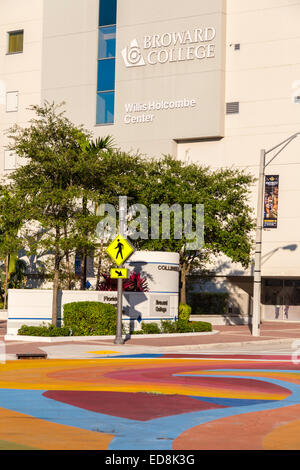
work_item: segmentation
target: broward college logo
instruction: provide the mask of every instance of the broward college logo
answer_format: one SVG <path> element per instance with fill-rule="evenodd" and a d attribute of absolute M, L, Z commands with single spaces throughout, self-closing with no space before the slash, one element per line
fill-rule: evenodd
<path fill-rule="evenodd" d="M 138 44 L 136 39 L 133 39 L 130 44 L 130 47 L 126 47 L 121 51 L 126 67 L 133 67 L 146 65 L 141 53 L 141 50 Z"/>
<path fill-rule="evenodd" d="M 211 42 L 216 38 L 216 29 L 213 27 L 208 27 L 204 28 L 199 28 L 177 32 L 167 32 L 162 34 L 148 35 L 143 37 L 143 46 L 141 47 L 136 39 L 133 39 L 128 46 L 122 49 L 121 53 L 126 67 L 133 67 L 144 66 L 148 64 L 152 65 L 193 60 L 199 60 L 213 58 L 215 57 L 215 44 Z"/>

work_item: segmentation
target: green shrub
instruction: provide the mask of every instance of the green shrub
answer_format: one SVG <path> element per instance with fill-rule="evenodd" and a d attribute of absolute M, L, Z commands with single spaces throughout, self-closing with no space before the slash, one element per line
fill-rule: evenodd
<path fill-rule="evenodd" d="M 175 322 L 168 320 L 161 320 L 161 329 L 162 333 L 166 334 L 175 333 L 177 332 L 177 322 Z"/>
<path fill-rule="evenodd" d="M 212 330 L 212 326 L 210 323 L 206 322 L 195 321 L 187 322 L 178 320 L 177 325 L 177 332 L 180 333 L 204 332 L 211 332 Z"/>
<path fill-rule="evenodd" d="M 18 335 L 39 336 L 47 337 L 68 336 L 71 334 L 70 329 L 67 327 L 57 327 L 53 325 L 30 326 L 26 325 L 22 325 L 20 329 L 18 331 Z"/>
<path fill-rule="evenodd" d="M 64 326 L 70 328 L 75 336 L 84 335 L 88 336 L 97 335 L 114 335 L 116 332 L 116 323 L 117 319 L 116 308 L 109 304 L 91 301 L 86 301 L 82 302 L 74 302 L 63 305 L 64 313 L 63 315 Z"/>
<path fill-rule="evenodd" d="M 161 331 L 157 323 L 151 322 L 153 323 L 148 323 L 142 322 L 141 327 L 142 330 L 144 334 L 160 334 L 161 332 Z"/>
<path fill-rule="evenodd" d="M 190 328 L 191 327 L 194 332 L 210 332 L 212 331 L 212 327 L 211 323 L 207 322 L 196 321 L 192 321 L 190 322 L 189 323 Z"/>
<path fill-rule="evenodd" d="M 183 321 L 188 322 L 190 317 L 191 313 L 192 310 L 190 306 L 186 304 L 182 304 L 182 302 L 179 306 L 179 321 Z"/>

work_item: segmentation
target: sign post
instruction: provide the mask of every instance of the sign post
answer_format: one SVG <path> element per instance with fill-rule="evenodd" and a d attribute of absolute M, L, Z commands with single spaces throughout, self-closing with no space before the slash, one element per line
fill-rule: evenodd
<path fill-rule="evenodd" d="M 127 209 L 127 197 L 119 197 L 119 228 L 120 232 L 117 236 L 106 249 L 107 253 L 115 263 L 119 269 L 112 269 L 111 272 L 112 277 L 117 278 L 118 287 L 117 296 L 117 320 L 116 335 L 114 343 L 117 344 L 124 344 L 124 341 L 122 337 L 122 309 L 123 287 L 123 279 L 127 277 L 127 269 L 123 268 L 123 264 L 128 257 L 132 254 L 134 250 L 130 243 L 126 240 L 126 231 L 125 227 L 126 223 L 125 216 Z"/>

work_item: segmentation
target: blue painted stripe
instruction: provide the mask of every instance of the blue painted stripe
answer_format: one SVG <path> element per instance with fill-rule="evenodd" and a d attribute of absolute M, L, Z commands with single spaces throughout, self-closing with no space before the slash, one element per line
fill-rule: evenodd
<path fill-rule="evenodd" d="M 228 407 L 246 406 L 253 405 L 264 404 L 270 402 L 275 402 L 278 400 L 262 399 L 241 399 L 229 398 L 217 397 L 195 396 L 190 396 L 191 398 L 219 405 L 222 405 Z"/>
<path fill-rule="evenodd" d="M 164 294 L 176 294 L 180 293 L 178 291 L 176 292 L 158 291 L 148 291 L 150 292 L 145 292 L 150 294 L 152 293 L 156 293 L 161 294 L 159 293 Z"/>
<path fill-rule="evenodd" d="M 168 265 L 179 266 L 179 263 L 175 263 L 161 262 L 150 262 L 137 261 L 133 261 L 126 263 L 125 261 L 125 264 L 151 264 L 164 265 Z"/>
<path fill-rule="evenodd" d="M 141 353 L 141 354 L 123 355 L 109 356 L 109 359 L 114 358 L 151 358 L 159 358 L 163 357 L 163 354 L 161 354 Z"/>
<path fill-rule="evenodd" d="M 48 320 L 52 321 L 52 317 L 8 317 L 8 320 Z M 57 320 L 62 320 L 62 318 L 58 318 Z"/>
<path fill-rule="evenodd" d="M 148 320 L 154 321 L 152 320 L 169 320 L 171 319 L 175 321 L 174 317 L 173 316 L 169 316 L 167 317 L 157 317 L 159 318 L 153 317 L 145 317 L 147 318 L 141 317 L 142 322 L 143 321 Z M 134 320 L 138 321 L 138 318 L 122 318 L 123 322 L 124 320 L 131 321 L 129 320 Z"/>

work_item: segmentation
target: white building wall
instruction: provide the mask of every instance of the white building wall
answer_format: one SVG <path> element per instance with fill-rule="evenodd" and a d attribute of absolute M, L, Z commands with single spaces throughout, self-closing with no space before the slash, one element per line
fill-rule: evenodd
<path fill-rule="evenodd" d="M 184 143 L 178 146 L 178 158 L 210 165 L 213 169 L 227 166 L 245 169 L 258 178 L 258 167 L 261 149 L 269 150 L 291 135 L 300 131 L 300 104 L 295 104 L 293 99 L 299 88 L 295 85 L 300 78 L 300 40 L 298 20 L 300 13 L 300 2 L 288 0 L 242 0 L 227 0 L 226 72 L 226 102 L 238 101 L 240 105 L 240 114 L 226 115 L 225 122 L 225 137 L 219 142 Z M 263 230 L 262 276 L 300 276 L 300 254 L 300 135 L 266 168 L 266 174 L 279 174 L 279 217 L 277 229 Z M 220 270 L 219 274 L 243 274 L 241 266 L 235 265 Z M 249 199 L 256 210 L 257 201 L 256 184 Z M 233 44 L 240 43 L 240 50 L 235 50 Z M 244 273 L 251 274 L 251 268 Z"/>
<path fill-rule="evenodd" d="M 2 100 L 0 96 L 0 172 L 6 174 L 9 172 L 4 170 L 4 151 L 8 141 L 4 133 L 11 125 L 18 124 L 23 127 L 34 114 L 26 109 L 31 105 L 40 104 L 41 100 L 42 44 L 42 36 L 43 0 L 16 0 L 12 2 L 8 0 L 1 0 L 0 9 L 0 87 L 5 96 Z M 12 54 L 7 54 L 8 48 L 8 32 L 24 29 L 24 45 L 22 53 Z M 6 99 L 5 97 L 7 92 L 18 92 L 18 110 L 13 112 L 6 112 Z"/>
<path fill-rule="evenodd" d="M 45 0 L 43 23 L 43 51 L 42 74 L 42 98 L 58 103 L 65 102 L 68 117 L 78 125 L 82 124 L 93 132 L 95 131 L 96 113 L 97 61 L 98 47 L 98 18 L 99 0 Z"/>

